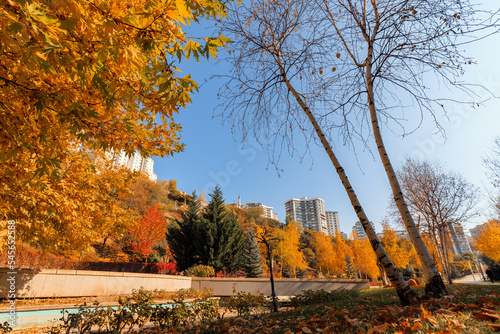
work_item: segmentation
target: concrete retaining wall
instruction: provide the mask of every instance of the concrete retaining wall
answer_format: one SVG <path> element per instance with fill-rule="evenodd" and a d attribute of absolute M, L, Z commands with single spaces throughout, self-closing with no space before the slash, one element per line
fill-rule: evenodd
<path fill-rule="evenodd" d="M 8 298 L 11 287 L 9 279 L 15 278 L 15 297 L 20 298 L 71 297 L 86 296 L 106 296 L 131 294 L 133 289 L 143 287 L 148 290 L 159 289 L 169 291 L 176 291 L 180 289 L 211 289 L 214 296 L 229 296 L 234 295 L 238 292 L 249 292 L 253 294 L 260 292 L 267 296 L 271 294 L 269 279 L 265 278 L 254 279 L 238 278 L 195 278 L 180 276 L 148 274 L 74 270 L 20 270 L 15 274 L 9 274 L 9 269 L 0 269 L 0 298 Z M 305 290 L 318 290 L 322 289 L 329 291 L 343 289 L 359 289 L 369 288 L 368 280 L 338 280 L 316 279 L 276 279 L 275 284 L 277 296 L 292 296 L 300 293 Z"/>
<path fill-rule="evenodd" d="M 195 289 L 211 289 L 214 296 L 230 296 L 235 295 L 239 292 L 252 293 L 250 294 L 262 293 L 265 295 L 271 295 L 271 288 L 269 278 L 257 278 L 253 279 L 243 278 L 192 278 L 192 287 Z M 301 293 L 306 290 L 322 290 L 330 291 L 344 289 L 353 290 L 359 290 L 369 288 L 369 280 L 319 279 L 275 279 L 275 288 L 277 296 L 293 296 Z"/>
<path fill-rule="evenodd" d="M 175 291 L 181 289 L 189 289 L 191 286 L 191 277 L 148 274 L 74 270 L 19 270 L 16 275 L 8 274 L 9 270 L 5 269 L 0 269 L 0 298 L 7 298 L 10 289 L 9 278 L 14 277 L 16 289 L 16 297 L 23 298 L 65 297 L 127 295 L 133 292 L 131 290 L 140 288 L 141 286 L 148 290 L 161 289 L 168 291 Z"/>

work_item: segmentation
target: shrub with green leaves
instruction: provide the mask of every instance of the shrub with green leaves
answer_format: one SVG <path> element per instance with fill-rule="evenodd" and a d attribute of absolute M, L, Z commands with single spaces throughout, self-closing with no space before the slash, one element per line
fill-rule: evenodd
<path fill-rule="evenodd" d="M 214 277 L 215 275 L 215 271 L 213 267 L 205 265 L 196 265 L 189 268 L 185 271 L 185 275 L 187 276 L 198 277 Z"/>
<path fill-rule="evenodd" d="M 310 290 L 307 290 L 302 293 L 291 298 L 291 305 L 294 307 L 299 307 L 309 305 L 313 305 L 331 302 L 331 301 L 342 300 L 355 299 L 359 298 L 359 292 L 356 290 L 345 290 L 345 289 L 328 292 L 322 289 L 314 291 Z"/>
<path fill-rule="evenodd" d="M 229 310 L 237 312 L 237 315 L 240 316 L 250 315 L 254 310 L 266 308 L 268 301 L 266 297 L 261 293 L 257 295 L 253 295 L 249 293 L 238 292 L 236 296 L 233 296 L 223 300 L 222 305 L 221 305 Z"/>
<path fill-rule="evenodd" d="M 208 296 L 188 303 L 184 301 L 184 296 L 174 299 L 174 303 L 169 305 L 158 305 L 152 300 L 158 291 L 149 291 L 142 289 L 134 290 L 132 296 L 119 299 L 119 304 L 117 308 L 107 307 L 102 307 L 96 302 L 91 306 L 84 304 L 79 306 L 77 313 L 71 314 L 63 310 L 62 324 L 52 327 L 50 334 L 69 333 L 76 329 L 77 333 L 91 333 L 92 330 L 101 333 L 110 333 L 117 334 L 125 332 L 130 333 L 137 331 L 141 332 L 148 321 L 164 329 L 183 325 L 193 322 L 201 322 L 205 323 L 218 319 L 219 309 L 218 301 Z"/>

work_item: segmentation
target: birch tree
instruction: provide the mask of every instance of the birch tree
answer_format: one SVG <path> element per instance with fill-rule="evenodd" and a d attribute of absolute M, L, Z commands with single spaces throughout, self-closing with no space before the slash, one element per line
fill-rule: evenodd
<path fill-rule="evenodd" d="M 307 152 L 299 150 L 294 141 L 297 134 L 306 148 L 313 141 L 317 141 L 326 151 L 344 187 L 354 209 L 367 234 L 378 261 L 382 263 L 401 300 L 404 305 L 417 302 L 418 296 L 406 283 L 385 252 L 358 199 L 343 168 L 333 150 L 329 131 L 335 126 L 325 116 L 324 110 L 331 110 L 332 105 L 325 97 L 333 85 L 315 81 L 315 75 L 321 75 L 328 70 L 320 64 L 333 59 L 331 46 L 325 43 L 330 40 L 326 34 L 325 24 L 318 19 L 320 13 L 317 8 L 304 1 L 274 1 L 261 0 L 231 8 L 228 14 L 229 20 L 223 22 L 223 29 L 233 35 L 235 40 L 231 47 L 229 60 L 234 66 L 219 94 L 223 100 L 221 116 L 232 120 L 235 130 L 240 130 L 244 139 L 252 136 L 268 146 L 272 162 L 277 163 L 283 150 L 292 154 Z M 329 65 L 328 72 L 334 75 L 330 78 L 336 83 L 336 67 Z M 337 120 L 342 124 L 342 117 Z"/>
<path fill-rule="evenodd" d="M 397 207 L 421 261 L 426 279 L 426 294 L 435 297 L 442 297 L 447 293 L 446 289 L 408 208 L 382 136 L 381 125 L 384 121 L 395 121 L 399 126 L 406 106 L 422 115 L 427 112 L 436 119 L 437 110 L 445 109 L 450 102 L 466 102 L 429 90 L 429 80 L 436 81 L 448 88 L 455 88 L 463 95 L 470 97 L 472 103 L 474 95 L 469 85 L 458 80 L 466 65 L 474 62 L 463 53 L 462 46 L 477 36 L 495 32 L 497 21 L 496 15 L 482 11 L 469 1 L 444 0 L 440 1 L 405 0 L 388 1 L 366 0 L 318 0 L 317 4 L 321 7 L 325 21 L 337 42 L 335 51 L 342 62 L 342 69 L 345 79 L 338 85 L 337 96 L 340 100 L 337 111 L 345 115 L 354 114 L 360 122 L 359 127 L 369 124 L 381 160 L 385 169 Z"/>

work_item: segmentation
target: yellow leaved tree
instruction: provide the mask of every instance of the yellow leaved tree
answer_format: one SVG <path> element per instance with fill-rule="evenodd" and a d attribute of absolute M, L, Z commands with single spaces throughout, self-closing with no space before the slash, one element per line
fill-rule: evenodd
<path fill-rule="evenodd" d="M 382 238 L 381 236 L 380 240 L 383 244 L 386 251 L 388 255 L 398 269 L 405 268 L 410 263 L 411 257 L 411 253 L 401 244 L 401 240 L 398 236 L 395 230 L 392 229 L 388 223 L 382 223 L 383 229 Z"/>
<path fill-rule="evenodd" d="M 191 101 L 190 94 L 198 88 L 190 75 L 183 75 L 176 64 L 183 59 L 216 56 L 218 48 L 229 42 L 224 36 L 190 39 L 182 29 L 182 25 L 188 25 L 201 19 L 220 18 L 225 15 L 224 5 L 216 0 L 182 1 L 178 0 L 94 1 L 70 0 L 45 1 L 37 0 L 4 0 L 0 9 L 0 114 L 0 157 L 2 182 L 8 182 L 13 175 L 16 182 L 33 182 L 42 174 L 59 175 L 61 163 L 69 145 L 87 143 L 94 148 L 122 150 L 131 153 L 137 150 L 145 156 L 165 156 L 184 149 L 179 136 L 181 128 L 174 120 L 174 115 Z M 35 165 L 34 173 L 25 170 L 26 164 Z"/>
<path fill-rule="evenodd" d="M 282 269 L 289 272 L 291 276 L 296 277 L 298 272 L 303 272 L 307 266 L 304 255 L 300 249 L 300 234 L 298 230 L 297 223 L 291 220 L 284 228 L 277 231 L 277 238 L 279 239 L 279 243 L 277 246 L 279 254 L 279 260 L 281 261 Z"/>
<path fill-rule="evenodd" d="M 475 241 L 474 246 L 485 256 L 495 261 L 496 262 L 500 262 L 500 221 L 490 220 L 484 226 L 482 231 L 479 236 Z"/>
<path fill-rule="evenodd" d="M 359 239 L 356 237 L 350 241 L 350 246 L 353 256 L 352 260 L 355 270 L 356 270 L 366 277 L 369 277 L 374 280 L 378 277 L 380 273 L 376 261 L 376 257 L 374 252 L 371 246 L 368 238 Z M 394 259 L 393 261 L 396 265 Z"/>
<path fill-rule="evenodd" d="M 71 155 L 67 157 L 61 165 L 60 177 L 56 179 L 46 174 L 39 177 L 38 182 L 42 188 L 24 186 L 20 184 L 16 187 L 11 185 L 11 191 L 3 193 L 2 201 L 9 203 L 19 203 L 14 209 L 9 211 L 16 220 L 16 238 L 18 242 L 27 243 L 39 249 L 76 258 L 82 251 L 87 250 L 91 244 L 95 243 L 104 238 L 120 239 L 135 219 L 131 213 L 119 205 L 118 199 L 128 194 L 130 185 L 137 176 L 124 169 L 112 167 L 112 163 L 103 158 L 96 160 L 96 154 L 92 155 L 82 150 L 74 150 Z"/>
<path fill-rule="evenodd" d="M 132 1 L 104 0 L 85 1 L 81 0 L 3 0 L 0 9 L 0 148 L 0 221 L 17 220 L 20 238 L 38 246 L 51 245 L 58 251 L 84 247 L 97 231 L 107 236 L 106 225 L 115 210 L 111 200 L 115 190 L 108 187 L 123 184 L 127 177 L 110 172 L 115 184 L 88 159 L 102 151 L 126 151 L 129 155 L 138 150 L 143 156 L 167 156 L 183 149 L 180 139 L 180 126 L 173 117 L 192 100 L 190 95 L 198 89 L 190 74 L 182 74 L 178 63 L 192 57 L 215 57 L 218 49 L 229 42 L 225 36 L 189 38 L 183 28 L 203 19 L 219 19 L 225 16 L 225 6 L 219 0 L 136 0 Z M 98 230 L 94 224 L 101 224 Z"/>
<path fill-rule="evenodd" d="M 328 276 L 333 274 L 342 275 L 347 271 L 347 263 L 345 259 L 353 257 L 352 251 L 342 238 L 340 234 L 333 238 L 320 232 L 311 232 L 312 236 L 312 244 L 316 257 L 318 271 Z"/>

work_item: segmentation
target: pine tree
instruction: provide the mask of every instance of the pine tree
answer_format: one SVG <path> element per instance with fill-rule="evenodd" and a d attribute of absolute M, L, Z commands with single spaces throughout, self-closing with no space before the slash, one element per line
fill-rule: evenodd
<path fill-rule="evenodd" d="M 243 260 L 243 251 L 246 239 L 245 235 L 239 224 L 235 215 L 226 209 L 220 188 L 217 186 L 211 195 L 211 200 L 205 211 L 202 224 L 206 234 L 206 238 L 203 251 L 201 255 L 202 263 L 212 266 L 216 271 L 224 269 L 234 272 L 242 268 Z"/>
<path fill-rule="evenodd" d="M 201 208 L 201 204 L 197 198 L 195 193 L 193 193 L 193 200 L 189 204 L 187 212 L 182 213 L 182 220 L 176 220 L 176 224 L 168 228 L 167 237 L 168 242 L 179 271 L 183 271 L 192 266 L 201 263 L 200 255 L 200 248 L 203 244 L 205 235 L 202 230 L 202 224 L 200 212 Z"/>
<path fill-rule="evenodd" d="M 353 263 L 350 257 L 348 255 L 346 258 L 346 273 L 348 278 L 355 278 L 356 276 L 356 272 L 355 272 Z"/>
<path fill-rule="evenodd" d="M 244 251 L 243 256 L 244 262 L 243 269 L 246 273 L 246 277 L 251 278 L 255 278 L 262 277 L 264 272 L 262 269 L 262 257 L 260 252 L 260 248 L 255 237 L 252 232 L 247 234 L 247 240 Z"/>

